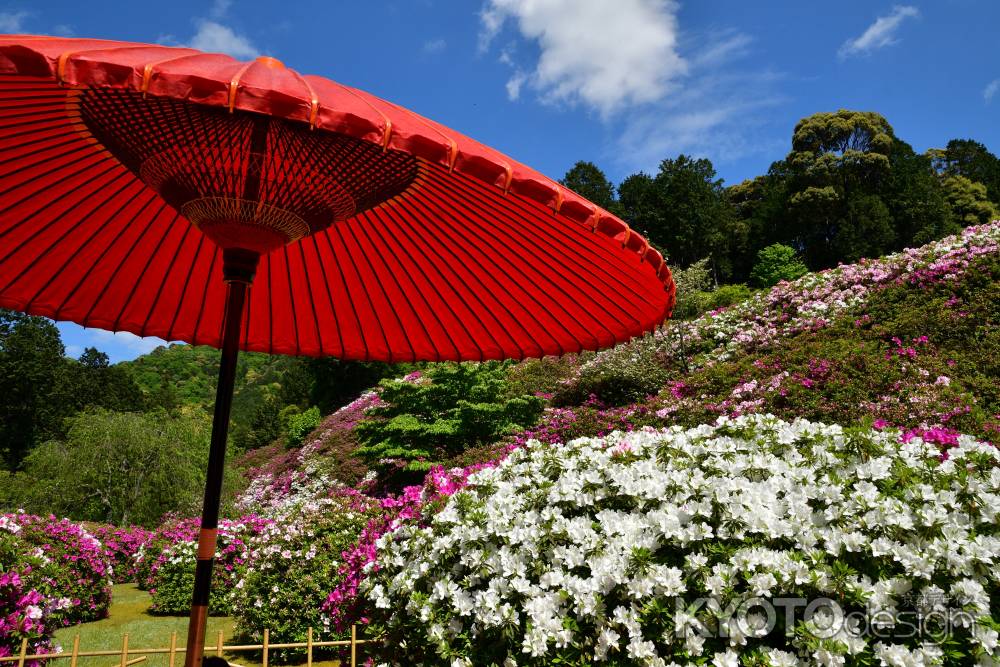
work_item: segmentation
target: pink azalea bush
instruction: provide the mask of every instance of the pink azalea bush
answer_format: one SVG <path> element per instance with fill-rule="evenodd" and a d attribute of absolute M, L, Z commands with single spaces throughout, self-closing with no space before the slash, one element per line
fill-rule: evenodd
<path fill-rule="evenodd" d="M 140 526 L 131 526 L 119 527 L 107 524 L 97 524 L 90 528 L 91 533 L 102 543 L 106 554 L 111 562 L 113 570 L 112 579 L 114 583 L 123 583 L 136 582 L 138 578 L 138 564 L 136 557 L 138 551 L 152 540 L 154 533 Z"/>
<path fill-rule="evenodd" d="M 439 505 L 446 499 L 464 487 L 469 476 L 479 470 L 496 465 L 497 462 L 487 462 L 463 468 L 448 469 L 438 466 L 428 472 L 423 485 L 406 487 L 399 495 L 379 499 L 380 512 L 370 520 L 361 532 L 356 543 L 341 554 L 343 563 L 339 573 L 341 580 L 328 595 L 323 606 L 324 626 L 343 631 L 355 623 L 366 623 L 365 602 L 359 598 L 359 589 L 365 578 L 378 569 L 376 543 L 383 536 L 421 516 L 429 507 Z"/>
<path fill-rule="evenodd" d="M 0 515 L 0 658 L 12 655 L 26 638 L 31 654 L 45 653 L 57 650 L 51 634 L 58 628 L 106 617 L 110 603 L 112 566 L 100 542 L 81 525 L 62 519 L 18 513 Z"/>

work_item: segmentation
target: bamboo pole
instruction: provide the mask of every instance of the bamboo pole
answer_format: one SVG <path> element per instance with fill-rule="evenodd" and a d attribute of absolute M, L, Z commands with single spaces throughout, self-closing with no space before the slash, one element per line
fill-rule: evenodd
<path fill-rule="evenodd" d="M 121 654 L 120 667 L 127 667 L 128 661 L 128 632 L 123 634 Z"/>
<path fill-rule="evenodd" d="M 175 667 L 176 648 L 177 640 L 177 633 L 175 630 L 171 635 L 170 645 L 169 650 L 169 667 Z"/>
<path fill-rule="evenodd" d="M 313 657 L 313 630 L 311 626 L 307 630 L 307 667 L 312 667 Z"/>
<path fill-rule="evenodd" d="M 76 634 L 74 638 L 71 659 L 70 667 L 77 667 L 77 663 L 79 651 L 80 635 Z"/>
<path fill-rule="evenodd" d="M 223 647 L 224 639 L 223 630 L 219 630 L 217 637 L 217 641 L 216 656 L 222 657 L 223 653 Z"/>
<path fill-rule="evenodd" d="M 262 667 L 268 667 L 269 649 L 269 629 L 265 629 L 263 636 L 263 643 L 262 647 L 263 651 L 262 658 Z"/>
<path fill-rule="evenodd" d="M 351 650 L 350 648 L 351 655 L 351 667 L 356 667 L 356 648 L 357 644 L 356 631 L 356 624 L 352 624 L 351 629 Z"/>
<path fill-rule="evenodd" d="M 27 653 L 27 649 L 28 641 L 27 637 L 22 639 L 18 663 L 18 667 L 24 667 L 25 660 Z"/>

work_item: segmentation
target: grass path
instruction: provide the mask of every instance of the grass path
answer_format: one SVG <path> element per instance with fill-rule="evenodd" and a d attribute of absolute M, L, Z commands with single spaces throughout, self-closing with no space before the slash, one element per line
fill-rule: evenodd
<path fill-rule="evenodd" d="M 172 632 L 176 632 L 178 648 L 184 647 L 188 621 L 186 617 L 151 615 L 148 610 L 152 600 L 150 594 L 138 589 L 135 584 L 120 584 L 114 586 L 109 617 L 102 620 L 60 629 L 55 632 L 55 638 L 66 653 L 70 653 L 75 635 L 80 634 L 80 651 L 121 650 L 123 633 L 129 633 L 130 660 L 142 656 L 133 649 L 168 648 Z M 233 643 L 234 621 L 231 617 L 209 617 L 206 644 L 214 645 L 219 631 L 223 631 L 224 643 Z M 78 662 L 79 667 L 111 667 L 120 663 L 115 656 L 82 658 Z M 245 653 L 224 656 L 229 660 L 245 667 L 260 667 L 261 663 Z M 168 667 L 169 661 L 166 655 L 153 654 L 135 667 Z M 317 661 L 313 663 L 316 667 L 339 667 L 339 661 Z M 183 666 L 183 655 L 179 654 L 174 664 Z M 68 667 L 68 661 L 52 663 L 57 667 Z"/>

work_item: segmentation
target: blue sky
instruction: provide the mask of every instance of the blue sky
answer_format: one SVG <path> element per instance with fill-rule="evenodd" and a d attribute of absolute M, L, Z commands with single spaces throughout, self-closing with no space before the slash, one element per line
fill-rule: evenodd
<path fill-rule="evenodd" d="M 811 113 L 847 107 L 884 113 L 898 135 L 921 151 L 956 138 L 974 138 L 1000 154 L 1000 50 L 996 49 L 1000 4 L 995 0 L 930 0 L 895 3 L 866 0 L 755 2 L 720 0 L 403 0 L 251 2 L 238 0 L 206 2 L 23 2 L 0 0 L 0 31 L 58 34 L 189 45 L 245 58 L 268 54 L 303 72 L 324 75 L 402 104 L 497 148 L 557 179 L 578 159 L 595 161 L 615 183 L 637 170 L 654 170 L 660 160 L 682 152 L 710 158 L 728 184 L 765 172 L 770 162 L 786 155 L 794 122 Z M 93 344 L 120 361 L 147 351 L 159 342 L 61 325 L 69 355 Z"/>

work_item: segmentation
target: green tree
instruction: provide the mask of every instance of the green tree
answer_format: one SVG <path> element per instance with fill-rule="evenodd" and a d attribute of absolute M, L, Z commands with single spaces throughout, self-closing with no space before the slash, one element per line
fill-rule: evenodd
<path fill-rule="evenodd" d="M 0 385 L 3 389 L 0 399 L 0 453 L 6 466 L 12 470 L 18 468 L 23 459 L 37 442 L 59 434 L 62 420 L 73 411 L 63 400 L 54 400 L 63 392 L 67 377 L 63 346 L 58 330 L 52 322 L 44 318 L 30 316 L 12 311 L 0 310 Z"/>
<path fill-rule="evenodd" d="M 303 412 L 288 415 L 286 424 L 285 439 L 286 446 L 290 448 L 295 448 L 301 446 L 305 439 L 312 431 L 318 427 L 322 420 L 322 416 L 318 408 L 314 406 Z"/>
<path fill-rule="evenodd" d="M 735 217 L 724 195 L 723 181 L 716 178 L 716 172 L 710 160 L 681 155 L 674 159 L 663 160 L 655 177 L 642 173 L 629 176 L 619 187 L 620 203 L 625 219 L 652 243 L 666 253 L 669 262 L 681 268 L 686 267 L 707 256 L 716 281 L 728 278 L 731 272 L 730 250 L 745 235 L 745 231 L 737 227 Z"/>
<path fill-rule="evenodd" d="M 812 268 L 822 268 L 868 256 L 878 256 L 893 247 L 896 239 L 891 216 L 878 195 L 889 178 L 895 135 L 887 120 L 878 113 L 842 110 L 835 112 L 821 112 L 800 120 L 793 131 L 792 150 L 784 161 L 788 164 L 790 183 L 790 216 L 796 232 L 792 246 L 803 248 Z"/>
<path fill-rule="evenodd" d="M 152 527 L 168 512 L 190 513 L 196 509 L 203 487 L 210 429 L 208 417 L 198 412 L 172 419 L 162 411 L 146 413 L 123 413 L 92 409 L 70 418 L 66 439 L 46 442 L 34 449 L 25 460 L 21 481 L 21 506 L 37 513 L 50 513 L 75 519 L 106 522 L 121 525 L 132 523 Z"/>
<path fill-rule="evenodd" d="M 386 474 L 398 466 L 403 472 L 403 481 L 412 481 L 420 473 L 470 448 L 494 442 L 504 434 L 536 422 L 542 411 L 543 401 L 533 395 L 509 396 L 505 382 L 508 363 L 488 362 L 484 363 L 452 363 L 434 364 L 418 381 L 394 380 L 382 382 L 382 398 L 386 404 L 369 412 L 370 417 L 360 422 L 355 431 L 362 445 L 355 453 Z"/>
<path fill-rule="evenodd" d="M 890 173 L 882 198 L 889 209 L 896 232 L 896 243 L 894 249 L 918 246 L 956 232 L 960 229 L 945 198 L 940 179 L 936 176 L 930 157 L 918 154 L 906 143 L 896 138 L 890 157 Z"/>
<path fill-rule="evenodd" d="M 943 177 L 941 182 L 947 202 L 956 220 L 963 225 L 983 224 L 994 219 L 1000 218 L 997 207 L 989 200 L 986 187 L 982 183 L 974 182 L 962 175 L 948 175 Z"/>
<path fill-rule="evenodd" d="M 770 287 L 783 280 L 790 281 L 802 276 L 808 272 L 808 268 L 802 262 L 793 248 L 779 244 L 774 244 L 759 251 L 756 264 L 751 273 L 751 280 L 756 287 Z"/>
<path fill-rule="evenodd" d="M 616 207 L 615 190 L 612 183 L 594 163 L 585 161 L 578 161 L 566 174 L 560 183 L 592 202 L 609 211 L 615 212 Z"/>
<path fill-rule="evenodd" d="M 986 187 L 988 199 L 1000 207 L 1000 159 L 979 142 L 969 139 L 954 139 L 949 141 L 945 149 L 930 149 L 926 154 L 933 159 L 935 169 L 943 175 L 963 176 L 971 181 L 981 183 Z"/>

